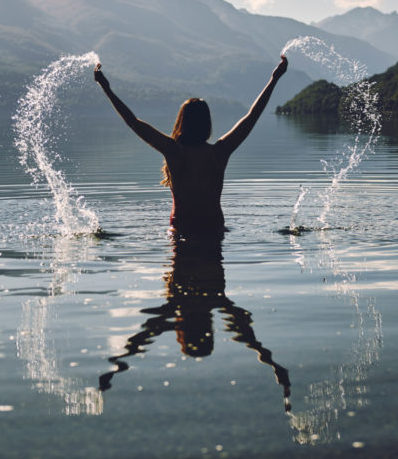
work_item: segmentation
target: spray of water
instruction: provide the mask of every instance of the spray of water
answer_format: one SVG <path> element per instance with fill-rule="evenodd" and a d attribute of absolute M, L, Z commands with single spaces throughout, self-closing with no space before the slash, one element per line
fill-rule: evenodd
<path fill-rule="evenodd" d="M 290 233 L 294 231 L 296 227 L 296 220 L 299 209 L 301 204 L 309 190 L 309 189 L 300 185 L 300 189 L 292 212 L 290 224 L 289 229 Z"/>
<path fill-rule="evenodd" d="M 377 109 L 378 95 L 372 88 L 373 84 L 368 81 L 364 80 L 349 86 L 347 97 L 348 104 L 346 111 L 355 137 L 352 143 L 345 145 L 344 149 L 340 152 L 340 168 L 334 171 L 331 182 L 322 195 L 323 208 L 318 218 L 323 228 L 328 227 L 327 218 L 332 206 L 336 193 L 346 178 L 360 165 L 361 161 L 369 155 L 374 153 L 375 147 L 381 131 L 381 115 Z M 322 161 L 325 172 L 329 172 L 334 169 L 327 161 Z"/>
<path fill-rule="evenodd" d="M 316 37 L 309 36 L 301 37 L 301 36 L 287 42 L 280 54 L 286 55 L 289 52 L 299 52 L 316 63 L 319 63 L 323 70 L 328 70 L 330 74 L 336 77 L 339 84 L 344 85 L 350 84 L 364 78 L 367 74 L 367 67 L 358 61 L 347 58 L 339 54 L 335 49 L 333 45 L 328 45 L 322 40 Z"/>
<path fill-rule="evenodd" d="M 55 218 L 58 230 L 62 235 L 69 236 L 79 234 L 95 233 L 99 228 L 99 223 L 95 212 L 87 208 L 83 197 L 78 195 L 76 191 L 67 181 L 62 171 L 55 169 L 55 160 L 59 158 L 58 154 L 52 147 L 54 141 L 51 120 L 51 116 L 55 110 L 58 89 L 78 76 L 82 70 L 100 61 L 97 53 L 90 52 L 80 56 L 67 55 L 52 63 L 39 74 L 27 88 L 26 94 L 19 99 L 17 111 L 14 116 L 15 145 L 19 151 L 21 164 L 27 173 L 32 176 L 34 184 L 47 183 L 53 197 L 55 208 Z"/>
<path fill-rule="evenodd" d="M 321 248 L 312 265 L 320 269 L 325 269 L 324 282 L 331 276 L 335 283 L 325 284 L 325 288 L 350 300 L 354 310 L 354 317 L 357 322 L 349 326 L 358 330 L 358 338 L 353 342 L 352 359 L 334 368 L 327 379 L 315 382 L 309 386 L 309 392 L 305 399 L 308 408 L 301 411 L 289 413 L 291 427 L 295 430 L 294 438 L 298 443 L 312 445 L 320 443 L 328 443 L 340 438 L 339 420 L 345 412 L 350 416 L 367 403 L 367 379 L 370 368 L 377 363 L 382 345 L 382 324 L 381 317 L 372 298 L 362 298 L 355 286 L 356 274 L 346 271 L 337 256 L 334 245 L 330 239 L 330 232 L 322 231 L 317 233 L 321 239 Z M 371 83 L 365 80 L 366 67 L 339 55 L 334 49 L 315 37 L 301 37 L 287 43 L 282 53 L 296 50 L 335 73 L 340 83 L 346 85 L 344 111 L 353 133 L 352 141 L 345 145 L 333 162 L 322 161 L 324 171 L 331 175 L 331 183 L 320 196 L 321 210 L 318 220 L 322 225 L 321 229 L 328 227 L 327 218 L 330 212 L 336 192 L 349 174 L 353 172 L 367 155 L 373 152 L 381 129 L 381 117 L 377 109 L 377 96 Z M 301 187 L 293 210 L 289 229 L 293 252 L 301 269 L 313 269 L 304 257 L 304 252 L 295 235 L 301 232 L 296 226 L 297 215 L 308 190 Z"/>
<path fill-rule="evenodd" d="M 307 37 L 299 37 L 289 41 L 282 50 L 282 54 L 293 52 L 300 52 L 313 61 L 318 63 L 324 68 L 337 77 L 337 81 L 342 85 L 347 85 L 345 99 L 345 114 L 354 135 L 353 141 L 345 145 L 343 149 L 339 154 L 338 169 L 322 159 L 323 168 L 326 173 L 332 174 L 331 183 L 321 195 L 322 210 L 317 219 L 324 229 L 328 227 L 327 218 L 332 206 L 336 193 L 348 175 L 356 169 L 364 158 L 373 152 L 381 130 L 381 115 L 377 110 L 378 95 L 369 81 L 363 80 L 367 75 L 367 68 L 355 60 L 349 59 L 339 54 L 334 48 L 318 38 L 306 36 Z M 306 194 L 301 190 L 293 210 L 290 231 L 294 230 L 294 225 L 301 204 Z"/>

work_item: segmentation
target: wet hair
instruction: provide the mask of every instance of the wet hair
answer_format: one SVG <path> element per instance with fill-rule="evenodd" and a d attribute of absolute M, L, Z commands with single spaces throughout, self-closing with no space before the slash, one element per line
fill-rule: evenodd
<path fill-rule="evenodd" d="M 183 145 L 192 146 L 199 145 L 206 142 L 210 138 L 212 127 L 210 111 L 208 105 L 203 99 L 195 98 L 190 98 L 182 104 L 177 115 L 171 136 L 175 140 Z M 171 186 L 171 176 L 165 161 L 162 168 L 163 176 L 162 184 L 166 186 Z"/>

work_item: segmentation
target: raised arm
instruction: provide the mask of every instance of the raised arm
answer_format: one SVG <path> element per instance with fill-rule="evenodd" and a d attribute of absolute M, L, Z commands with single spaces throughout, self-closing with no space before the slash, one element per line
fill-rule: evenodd
<path fill-rule="evenodd" d="M 101 69 L 101 64 L 97 64 L 94 70 L 94 79 L 102 88 L 117 112 L 130 128 L 142 139 L 164 155 L 171 153 L 176 150 L 176 143 L 172 138 L 159 131 L 149 124 L 137 118 L 134 114 L 114 93 L 111 89 L 109 82 L 100 69 Z"/>
<path fill-rule="evenodd" d="M 281 56 L 282 60 L 273 72 L 270 80 L 254 102 L 246 115 L 238 121 L 230 131 L 225 134 L 216 142 L 216 146 L 224 153 L 228 155 L 232 154 L 246 138 L 253 128 L 266 106 L 270 98 L 274 88 L 280 77 L 286 72 L 288 63 L 285 56 Z"/>

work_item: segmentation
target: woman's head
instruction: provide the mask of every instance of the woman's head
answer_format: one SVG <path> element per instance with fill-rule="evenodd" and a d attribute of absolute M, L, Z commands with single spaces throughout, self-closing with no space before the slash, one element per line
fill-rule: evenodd
<path fill-rule="evenodd" d="M 180 108 L 175 122 L 171 137 L 182 145 L 193 146 L 199 145 L 205 143 L 210 137 L 212 129 L 212 125 L 210 111 L 208 105 L 203 99 L 195 98 L 190 98 L 183 103 Z M 165 161 L 162 168 L 163 176 L 162 184 L 166 186 L 171 186 L 171 176 Z"/>
<path fill-rule="evenodd" d="M 211 134 L 212 126 L 210 112 L 208 105 L 203 99 L 192 98 L 185 101 L 181 106 L 178 113 L 172 133 L 172 137 L 177 141 L 184 145 L 198 145 L 207 141 Z"/>

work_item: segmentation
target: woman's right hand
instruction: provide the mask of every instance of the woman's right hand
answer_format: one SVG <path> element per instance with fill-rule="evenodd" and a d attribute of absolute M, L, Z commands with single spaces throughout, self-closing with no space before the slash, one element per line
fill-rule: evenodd
<path fill-rule="evenodd" d="M 102 66 L 100 65 L 102 64 L 98 63 L 95 68 L 94 71 L 94 80 L 104 89 L 109 89 L 110 87 L 109 81 L 107 79 L 103 74 L 101 70 L 100 70 Z"/>
<path fill-rule="evenodd" d="M 286 56 L 282 55 L 281 54 L 281 59 L 282 59 L 278 66 L 274 69 L 272 76 L 277 79 L 279 79 L 287 70 L 288 62 Z"/>

